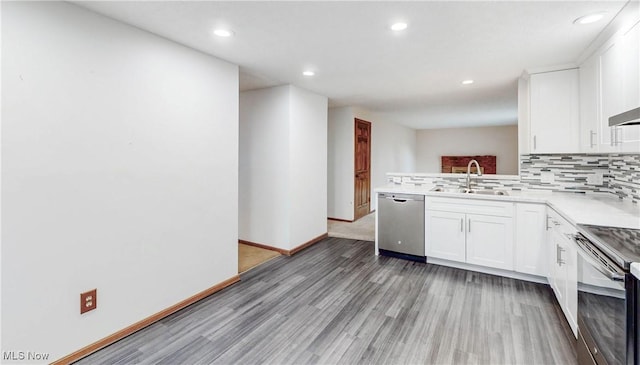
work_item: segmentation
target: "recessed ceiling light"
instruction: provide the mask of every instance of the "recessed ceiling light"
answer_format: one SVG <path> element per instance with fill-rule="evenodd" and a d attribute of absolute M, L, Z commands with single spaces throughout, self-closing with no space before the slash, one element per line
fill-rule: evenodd
<path fill-rule="evenodd" d="M 234 32 L 230 30 L 226 29 L 218 28 L 220 29 L 216 29 L 212 32 L 217 36 L 222 37 L 229 37 L 233 36 Z"/>
<path fill-rule="evenodd" d="M 303 75 L 306 76 L 314 76 L 315 74 L 315 72 L 314 71 L 306 70 L 308 71 L 303 71 Z"/>
<path fill-rule="evenodd" d="M 575 19 L 573 23 L 582 25 L 583 24 L 588 24 L 596 22 L 600 20 L 604 17 L 605 12 L 598 12 L 600 13 L 595 13 L 583 16 L 576 19 Z"/>
<path fill-rule="evenodd" d="M 474 80 L 468 79 L 470 80 L 466 80 L 462 81 L 462 84 L 465 85 L 469 85 L 474 83 Z"/>
<path fill-rule="evenodd" d="M 391 25 L 390 29 L 394 31 L 400 31 L 405 30 L 408 26 L 408 24 L 403 22 L 398 22 Z"/>

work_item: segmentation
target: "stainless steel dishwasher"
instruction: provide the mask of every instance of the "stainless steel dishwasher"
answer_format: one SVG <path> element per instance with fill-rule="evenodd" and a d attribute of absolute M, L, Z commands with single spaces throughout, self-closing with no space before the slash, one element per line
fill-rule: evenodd
<path fill-rule="evenodd" d="M 405 194 L 378 193 L 378 250 L 381 255 L 390 256 L 422 262 L 426 262 L 425 247 L 425 208 L 423 195 Z"/>

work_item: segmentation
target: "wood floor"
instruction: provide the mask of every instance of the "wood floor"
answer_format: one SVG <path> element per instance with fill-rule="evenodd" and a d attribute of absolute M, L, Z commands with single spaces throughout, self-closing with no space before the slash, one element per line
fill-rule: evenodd
<path fill-rule="evenodd" d="M 575 348 L 548 286 L 428 264 L 415 263 L 392 258 L 373 256 L 373 242 L 329 238 L 291 257 L 281 256 L 242 275 L 242 281 L 124 339 L 78 362 L 82 364 L 209 364 L 541 364 L 575 364 Z"/>
<path fill-rule="evenodd" d="M 242 273 L 274 258 L 281 255 L 280 253 L 275 251 L 240 243 L 238 245 L 238 272 Z"/>

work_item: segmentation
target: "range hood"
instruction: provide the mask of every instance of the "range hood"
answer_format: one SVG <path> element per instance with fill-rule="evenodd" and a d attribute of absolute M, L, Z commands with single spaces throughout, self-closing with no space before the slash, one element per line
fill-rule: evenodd
<path fill-rule="evenodd" d="M 640 107 L 609 117 L 609 126 L 615 126 L 636 125 L 640 125 Z"/>

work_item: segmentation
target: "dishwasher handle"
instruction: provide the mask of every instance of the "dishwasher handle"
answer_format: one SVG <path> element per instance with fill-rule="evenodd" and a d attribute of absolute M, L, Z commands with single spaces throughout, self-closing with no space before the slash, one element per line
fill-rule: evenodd
<path fill-rule="evenodd" d="M 424 197 L 423 195 L 411 194 L 381 194 L 380 197 L 397 203 L 404 203 L 412 201 L 424 201 Z"/>

